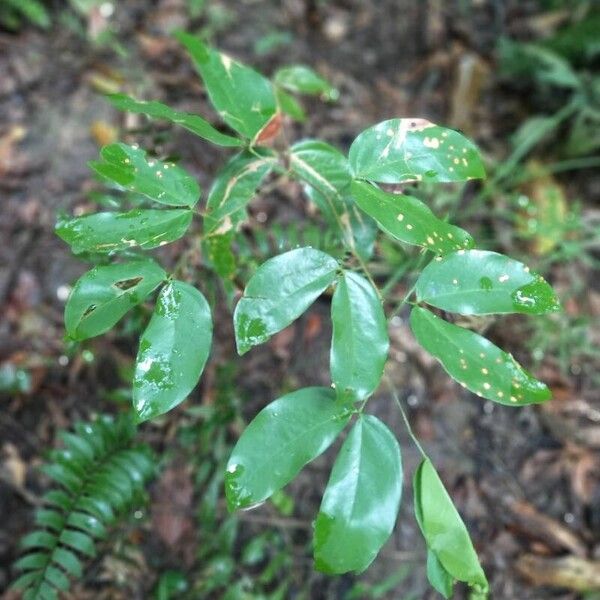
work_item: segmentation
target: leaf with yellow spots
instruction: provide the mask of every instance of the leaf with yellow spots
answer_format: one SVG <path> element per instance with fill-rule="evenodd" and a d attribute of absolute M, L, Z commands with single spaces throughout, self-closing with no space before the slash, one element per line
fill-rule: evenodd
<path fill-rule="evenodd" d="M 425 309 L 416 306 L 411 313 L 410 322 L 412 331 L 420 345 L 439 361 L 450 376 L 466 388 L 480 396 L 505 405 L 514 406 L 545 402 L 550 399 L 551 393 L 547 386 L 530 375 L 515 361 L 511 354 L 504 352 L 487 339 L 471 331 L 447 322 Z"/>
<path fill-rule="evenodd" d="M 76 254 L 91 252 L 107 254 L 134 248 L 149 249 L 165 245 L 182 237 L 190 225 L 193 213 L 187 209 L 148 210 L 136 209 L 125 213 L 103 212 L 72 218 L 60 218 L 56 225 L 55 231 L 58 236 L 71 246 L 71 250 Z"/>
<path fill-rule="evenodd" d="M 468 250 L 455 252 L 430 263 L 422 272 L 415 287 L 418 300 L 447 311 L 468 315 L 478 315 L 512 313 L 542 314 L 559 310 L 560 304 L 552 288 L 541 276 L 534 274 L 522 263 L 495 252 L 476 250 Z"/>
<path fill-rule="evenodd" d="M 187 49 L 204 83 L 211 102 L 223 120 L 231 127 L 254 143 L 259 139 L 261 133 L 278 113 L 278 106 L 273 85 L 270 81 L 258 72 L 207 46 L 197 37 L 180 31 L 176 37 Z"/>
<path fill-rule="evenodd" d="M 363 131 L 352 143 L 349 153 L 350 164 L 355 178 L 384 183 L 400 183 L 410 181 L 451 182 L 485 178 L 485 172 L 479 152 L 473 143 L 456 131 L 438 126 L 424 119 L 414 119 L 404 118 L 384 121 Z"/>
<path fill-rule="evenodd" d="M 193 207 L 200 198 L 200 187 L 194 178 L 182 168 L 174 164 L 147 157 L 143 149 L 122 143 L 115 143 L 103 147 L 100 153 L 102 161 L 90 161 L 89 166 L 104 178 L 117 184 L 125 189 L 145 196 L 156 202 L 172 206 L 182 206 Z"/>
<path fill-rule="evenodd" d="M 470 234 L 459 228 L 437 218 L 427 206 L 419 200 L 410 196 L 387 193 L 371 184 L 354 180 L 351 187 L 352 195 L 357 205 L 366 213 L 374 219 L 382 230 L 394 238 L 406 243 L 422 246 L 438 254 L 444 254 L 458 250 L 472 247 L 474 242 Z"/>

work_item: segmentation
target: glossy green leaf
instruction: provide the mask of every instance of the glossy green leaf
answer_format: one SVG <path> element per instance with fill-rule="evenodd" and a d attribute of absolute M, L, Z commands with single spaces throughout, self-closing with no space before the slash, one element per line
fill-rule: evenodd
<path fill-rule="evenodd" d="M 182 168 L 172 163 L 166 163 L 153 158 L 147 158 L 145 151 L 137 147 L 119 143 L 102 147 L 101 154 L 102 161 L 93 161 L 89 163 L 90 167 L 106 179 L 114 182 L 130 191 L 141 194 L 156 202 L 171 206 L 182 206 L 193 207 L 197 202 L 200 196 L 200 188 L 195 179 Z"/>
<path fill-rule="evenodd" d="M 136 100 L 123 94 L 113 94 L 108 96 L 108 100 L 117 108 L 120 110 L 146 115 L 153 118 L 166 120 L 181 126 L 202 138 L 215 144 L 226 147 L 238 147 L 244 143 L 238 138 L 224 134 L 217 130 L 204 119 L 198 115 L 177 111 L 166 105 L 156 101 L 146 101 Z"/>
<path fill-rule="evenodd" d="M 386 426 L 374 416 L 366 415 L 359 418 L 342 446 L 334 464 L 315 525 L 314 549 L 315 565 L 318 570 L 331 574 L 338 574 L 350 571 L 362 571 L 368 567 L 392 532 L 396 519 L 400 502 L 403 477 L 399 444 Z"/>
<path fill-rule="evenodd" d="M 434 552 L 428 549 L 427 556 L 426 572 L 428 581 L 432 586 L 437 591 L 446 599 L 450 599 L 453 595 L 454 579 L 444 568 Z"/>
<path fill-rule="evenodd" d="M 410 322 L 412 330 L 418 342 L 440 362 L 449 375 L 468 389 L 480 396 L 499 403 L 514 406 L 543 402 L 551 398 L 551 394 L 547 386 L 533 377 L 522 368 L 509 353 L 503 351 L 485 338 L 469 330 L 447 322 L 425 309 L 415 306 L 411 313 Z"/>
<path fill-rule="evenodd" d="M 339 397 L 356 401 L 365 399 L 373 393 L 378 386 L 382 376 L 389 349 L 389 340 L 385 315 L 379 298 L 371 283 L 357 273 L 345 272 L 335 288 L 331 308 L 333 331 L 330 361 L 332 379 Z"/>
<path fill-rule="evenodd" d="M 90 557 L 94 557 L 96 553 L 95 546 L 92 538 L 88 534 L 78 531 L 70 529 L 65 529 L 59 537 L 59 541 L 64 545 L 69 547 Z"/>
<path fill-rule="evenodd" d="M 550 285 L 540 276 L 532 273 L 524 264 L 498 253 L 478 250 L 451 253 L 438 261 L 432 261 L 422 272 L 417 282 L 416 293 L 419 300 L 447 311 L 470 315 L 479 315 L 499 313 L 515 313 L 540 314 L 560 310 L 560 304 Z"/>
<path fill-rule="evenodd" d="M 291 92 L 312 95 L 318 95 L 328 100 L 336 100 L 339 96 L 338 90 L 311 68 L 303 65 L 293 65 L 279 69 L 275 74 L 274 82 L 279 86 Z"/>
<path fill-rule="evenodd" d="M 485 177 L 484 167 L 478 151 L 473 143 L 456 131 L 438 126 L 424 119 L 407 119 L 389 119 L 365 130 L 354 140 L 349 151 L 349 162 L 356 178 L 383 183 L 399 183 L 410 181 L 453 182 Z"/>
<path fill-rule="evenodd" d="M 192 218 L 192 212 L 186 209 L 152 210 L 137 209 L 124 213 L 104 212 L 73 218 L 59 219 L 56 226 L 56 234 L 71 246 L 72 251 L 76 254 L 84 252 L 109 253 L 137 247 L 148 249 L 164 245 L 182 237 L 190 225 Z"/>
<path fill-rule="evenodd" d="M 474 243 L 473 239 L 469 233 L 459 228 L 437 218 L 426 204 L 411 196 L 388 193 L 366 182 L 353 181 L 351 189 L 353 197 L 356 203 L 363 211 L 374 219 L 382 230 L 394 238 L 406 243 L 422 246 L 438 254 L 444 254 L 458 250 L 472 247 Z"/>
<path fill-rule="evenodd" d="M 487 579 L 481 567 L 466 527 L 430 461 L 426 459 L 419 466 L 414 477 L 414 494 L 415 514 L 428 548 L 435 556 L 445 571 L 453 578 L 484 589 L 488 587 Z"/>
<path fill-rule="evenodd" d="M 238 354 L 244 354 L 252 347 L 266 341 L 274 334 L 286 327 L 302 314 L 323 291 L 333 283 L 338 269 L 338 262 L 330 256 L 321 251 L 307 247 L 293 250 L 272 258 L 261 265 L 248 282 L 243 296 L 237 304 L 234 314 L 234 324 Z"/>
<path fill-rule="evenodd" d="M 70 339 L 81 340 L 102 334 L 111 328 L 134 306 L 142 302 L 166 277 L 165 271 L 152 260 L 137 260 L 126 263 L 95 267 L 83 275 L 73 287 L 65 308 L 65 326 Z"/>
<path fill-rule="evenodd" d="M 231 158 L 217 176 L 209 193 L 204 221 L 204 229 L 206 234 L 224 234 L 231 230 L 236 228 L 238 224 L 246 219 L 246 212 L 245 208 L 253 197 L 258 187 L 271 170 L 276 161 L 275 157 L 271 152 L 263 151 L 260 156 L 249 152 L 244 152 Z"/>
<path fill-rule="evenodd" d="M 133 385 L 133 405 L 139 420 L 146 420 L 166 412 L 182 402 L 197 384 L 209 355 L 212 339 L 212 321 L 210 307 L 202 294 L 189 284 L 179 281 L 172 281 L 164 287 L 159 295 L 153 315 L 141 338 L 136 363 Z"/>
<path fill-rule="evenodd" d="M 299 122 L 304 122 L 306 119 L 306 114 L 304 109 L 296 99 L 290 94 L 289 94 L 280 88 L 276 88 L 276 97 L 280 111 L 288 115 L 293 119 Z"/>
<path fill-rule="evenodd" d="M 176 36 L 187 49 L 204 83 L 211 102 L 225 122 L 235 130 L 255 142 L 262 131 L 276 115 L 278 107 L 274 90 L 270 81 L 254 70 L 207 46 L 195 36 L 181 32 Z"/>
<path fill-rule="evenodd" d="M 228 462 L 225 477 L 225 490 L 230 510 L 251 506 L 262 502 L 293 479 L 304 466 L 326 450 L 345 426 L 351 414 L 348 408 L 336 402 L 334 391 L 328 388 L 311 387 L 295 391 L 279 398 L 260 411 L 244 431 L 233 450 Z"/>
<path fill-rule="evenodd" d="M 324 215 L 332 229 L 339 232 L 343 241 L 350 249 L 354 250 L 364 258 L 370 256 L 376 232 L 373 222 L 369 217 L 357 209 L 349 195 L 351 179 L 347 158 L 338 150 L 329 144 L 316 140 L 304 140 L 292 146 L 290 156 L 290 166 L 294 174 L 305 183 L 305 193 Z"/>
<path fill-rule="evenodd" d="M 306 140 L 296 143 L 291 147 L 290 158 L 290 166 L 293 172 L 303 181 L 325 196 L 330 203 L 339 202 L 341 194 L 348 188 L 351 182 L 351 176 L 347 159 L 339 150 L 324 142 L 317 140 Z"/>

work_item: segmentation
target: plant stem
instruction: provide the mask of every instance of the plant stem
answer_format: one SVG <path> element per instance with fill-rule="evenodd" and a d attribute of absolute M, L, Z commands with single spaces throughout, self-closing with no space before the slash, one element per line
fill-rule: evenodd
<path fill-rule="evenodd" d="M 389 377 L 385 375 L 385 381 L 396 404 L 400 412 L 406 428 L 409 435 L 422 456 L 427 460 L 428 457 L 411 427 L 407 414 L 400 400 L 399 395 L 395 386 Z"/>

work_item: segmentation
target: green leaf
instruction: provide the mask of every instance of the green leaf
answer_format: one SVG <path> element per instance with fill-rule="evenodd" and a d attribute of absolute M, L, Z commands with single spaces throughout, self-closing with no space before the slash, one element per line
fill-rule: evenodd
<path fill-rule="evenodd" d="M 453 594 L 454 578 L 446 571 L 433 551 L 428 550 L 427 555 L 427 564 L 426 571 L 428 580 L 434 589 L 447 599 L 451 598 Z"/>
<path fill-rule="evenodd" d="M 123 94 L 113 94 L 106 97 L 114 106 L 120 110 L 146 115 L 153 118 L 166 120 L 181 126 L 202 138 L 217 145 L 228 147 L 238 147 L 244 143 L 238 138 L 227 135 L 220 132 L 211 125 L 204 119 L 198 115 L 177 111 L 168 106 L 157 101 L 144 101 L 136 100 Z"/>
<path fill-rule="evenodd" d="M 407 119 L 387 120 L 365 130 L 352 143 L 349 153 L 349 162 L 356 178 L 383 183 L 400 183 L 408 181 L 453 182 L 485 177 L 485 171 L 478 151 L 474 144 L 456 131 L 438 126 L 424 119 Z"/>
<path fill-rule="evenodd" d="M 414 477 L 414 492 L 415 514 L 428 548 L 435 556 L 443 568 L 451 577 L 469 584 L 488 588 L 488 582 L 482 569 L 465 525 L 430 461 L 426 459 L 419 465 Z"/>
<path fill-rule="evenodd" d="M 277 103 L 274 90 L 270 81 L 254 70 L 207 46 L 195 36 L 180 31 L 177 35 L 178 40 L 185 46 L 192 58 L 195 66 L 203 81 L 212 104 L 226 123 L 253 142 L 259 138 L 261 132 L 277 114 Z"/>
<path fill-rule="evenodd" d="M 276 161 L 275 157 L 271 152 L 263 151 L 258 158 L 255 153 L 243 152 L 231 158 L 217 176 L 209 193 L 206 212 L 204 219 L 204 229 L 206 234 L 217 234 L 221 235 L 237 227 L 247 217 L 245 208 L 253 197 L 258 187 L 271 170 Z"/>
<path fill-rule="evenodd" d="M 425 309 L 415 306 L 411 313 L 410 322 L 412 330 L 419 344 L 437 359 L 452 378 L 468 389 L 480 396 L 505 405 L 516 406 L 543 402 L 551 398 L 551 394 L 547 386 L 533 377 L 522 368 L 509 353 L 503 351 L 485 338 L 471 331 L 447 322 Z"/>
<path fill-rule="evenodd" d="M 389 340 L 385 315 L 379 298 L 375 289 L 364 277 L 352 272 L 345 272 L 335 288 L 331 308 L 331 315 L 333 326 L 333 333 L 330 359 L 332 379 L 339 397 L 356 401 L 365 399 L 373 393 L 378 386 L 382 376 L 389 349 Z"/>
<path fill-rule="evenodd" d="M 61 547 L 56 547 L 53 552 L 51 558 L 52 561 L 60 566 L 68 573 L 76 578 L 80 578 L 82 575 L 82 568 L 81 563 L 77 556 L 71 551 Z"/>
<path fill-rule="evenodd" d="M 134 306 L 141 303 L 166 277 L 165 271 L 152 260 L 137 260 L 131 262 L 95 267 L 83 275 L 73 287 L 65 308 L 65 326 L 70 339 L 81 340 L 102 334 L 111 328 Z M 78 441 L 82 438 L 72 436 Z"/>
<path fill-rule="evenodd" d="M 103 147 L 100 154 L 103 161 L 90 161 L 89 166 L 104 178 L 116 183 L 129 191 L 141 194 L 156 202 L 171 206 L 185 206 L 191 208 L 196 204 L 200 196 L 201 190 L 195 179 L 182 168 L 172 163 L 166 163 L 153 158 L 147 158 L 145 150 L 134 146 L 129 146 L 123 143 L 115 143 Z"/>
<path fill-rule="evenodd" d="M 560 310 L 560 304 L 550 285 L 540 276 L 532 273 L 524 264 L 498 253 L 479 250 L 467 250 L 450 254 L 438 261 L 431 262 L 422 272 L 417 282 L 416 289 L 417 299 L 447 311 L 470 315 L 479 315 L 499 313 L 516 313 L 539 314 Z"/>
<path fill-rule="evenodd" d="M 360 416 L 341 448 L 332 470 L 315 525 L 314 555 L 316 568 L 320 571 L 331 574 L 338 574 L 350 571 L 362 571 L 368 567 L 392 532 L 396 519 L 400 502 L 403 477 L 399 444 L 386 426 L 374 416 L 367 415 Z"/>
<path fill-rule="evenodd" d="M 158 247 L 178 239 L 184 235 L 192 220 L 192 212 L 186 209 L 152 210 L 137 209 L 125 213 L 103 212 L 70 219 L 59 219 L 56 226 L 56 234 L 71 246 L 72 251 L 76 254 L 84 252 L 111 253 L 136 247 L 147 249 Z"/>
<path fill-rule="evenodd" d="M 323 252 L 307 247 L 293 250 L 272 258 L 261 265 L 248 282 L 243 296 L 235 307 L 234 322 L 237 348 L 240 355 L 246 353 L 251 347 L 265 342 L 274 334 L 286 327 L 302 314 L 323 291 L 333 283 L 338 269 L 337 261 Z"/>
<path fill-rule="evenodd" d="M 141 338 L 136 363 L 133 385 L 133 405 L 139 420 L 146 420 L 166 412 L 183 401 L 195 386 L 203 370 L 209 354 L 212 340 L 212 321 L 210 307 L 202 294 L 189 284 L 179 281 L 172 281 L 161 290 L 152 318 Z"/>
<path fill-rule="evenodd" d="M 299 122 L 304 122 L 306 119 L 306 114 L 303 108 L 295 98 L 280 88 L 276 88 L 276 97 L 280 111 L 288 115 L 295 120 Z"/>
<path fill-rule="evenodd" d="M 332 228 L 340 232 L 342 241 L 351 249 L 356 251 L 364 258 L 371 254 L 376 231 L 372 220 L 358 210 L 349 195 L 351 179 L 347 158 L 338 150 L 329 144 L 316 140 L 304 140 L 292 146 L 290 156 L 290 167 L 299 179 L 305 183 L 305 193 L 323 214 Z"/>
<path fill-rule="evenodd" d="M 290 166 L 293 172 L 303 181 L 325 196 L 330 203 L 340 202 L 341 194 L 350 186 L 351 176 L 347 159 L 340 151 L 327 143 L 316 140 L 306 140 L 296 143 L 291 147 L 290 158 Z"/>
<path fill-rule="evenodd" d="M 403 242 L 424 247 L 438 254 L 444 254 L 460 249 L 471 248 L 474 244 L 473 239 L 468 232 L 439 219 L 435 216 L 426 204 L 411 196 L 388 193 L 366 182 L 353 181 L 351 189 L 353 197 L 357 205 L 366 213 L 374 219 L 383 231 L 392 237 Z"/>
<path fill-rule="evenodd" d="M 94 557 L 96 553 L 93 539 L 88 534 L 78 531 L 70 529 L 65 529 L 60 536 L 59 540 L 62 544 L 70 547 L 90 557 Z"/>
<path fill-rule="evenodd" d="M 312 95 L 318 95 L 327 100 L 336 100 L 339 96 L 338 90 L 313 70 L 309 67 L 302 65 L 293 65 L 279 69 L 275 74 L 274 79 L 275 84 L 291 92 Z"/>
<path fill-rule="evenodd" d="M 230 510 L 247 507 L 262 502 L 293 479 L 303 467 L 327 449 L 345 426 L 351 414 L 347 407 L 335 402 L 335 392 L 328 388 L 311 387 L 295 391 L 276 400 L 260 411 L 244 431 L 233 450 L 228 462 L 225 477 L 225 490 Z"/>

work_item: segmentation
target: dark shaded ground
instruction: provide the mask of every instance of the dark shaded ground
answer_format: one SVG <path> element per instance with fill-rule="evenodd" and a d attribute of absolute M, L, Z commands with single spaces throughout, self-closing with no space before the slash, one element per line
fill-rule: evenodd
<path fill-rule="evenodd" d="M 166 34 L 173 27 L 206 26 L 206 19 L 191 23 L 183 1 L 121 2 L 110 22 L 129 55 L 120 57 L 111 48 L 98 48 L 60 24 L 48 34 L 26 29 L 16 35 L 0 33 L 0 297 L 0 361 L 30 370 L 33 388 L 27 394 L 3 395 L 0 413 L 0 590 L 9 582 L 18 537 L 30 528 L 33 504 L 46 483 L 35 470 L 58 429 L 112 407 L 105 392 L 118 386 L 117 368 L 128 365 L 135 352 L 134 338 L 107 335 L 90 344 L 96 359 L 88 365 L 78 352 L 70 357 L 62 342 L 64 291 L 85 268 L 52 233 L 57 211 L 82 211 L 90 207 L 85 195 L 93 186 L 85 163 L 97 155 L 98 141 L 114 127 L 137 129 L 130 137 L 162 153 L 179 155 L 206 188 L 225 156 L 182 130 L 165 131 L 146 127 L 141 120 L 116 114 L 97 93 L 118 87 L 143 97 L 161 99 L 179 108 L 211 114 L 187 59 Z M 552 558 L 600 559 L 600 398 L 591 376 L 598 364 L 573 361 L 569 375 L 560 375 L 557 356 L 547 355 L 538 371 L 553 387 L 556 399 L 549 407 L 512 410 L 480 401 L 455 386 L 413 342 L 402 314 L 392 325 L 393 350 L 387 372 L 410 407 L 412 420 L 467 522 L 499 600 L 578 599 L 576 591 L 534 587 L 523 575 L 535 576 Z M 212 4 L 225 9 L 232 23 L 215 36 L 214 43 L 269 73 L 281 64 L 301 62 L 313 65 L 341 89 L 341 101 L 329 106 L 309 100 L 310 122 L 294 128 L 299 136 L 318 136 L 345 149 L 365 126 L 392 116 L 416 115 L 465 128 L 491 157 L 503 157 L 508 135 L 524 117 L 522 104 L 494 79 L 494 48 L 500 35 L 531 36 L 538 3 L 481 1 L 476 3 L 410 2 L 404 0 L 311 2 L 258 0 Z M 326 300 L 266 348 L 242 359 L 237 379 L 247 418 L 284 388 L 297 384 L 327 384 L 328 306 Z M 398 434 L 403 443 L 406 484 L 402 510 L 394 537 L 364 577 L 372 582 L 408 564 L 412 568 L 390 598 L 433 598 L 424 581 L 424 550 L 412 516 L 410 479 L 419 457 L 407 439 L 391 399 L 382 393 L 371 406 Z M 277 518 L 268 507 L 241 516 L 250 533 L 272 523 L 280 527 L 297 554 L 297 582 L 312 582 L 311 597 L 343 598 L 351 579 L 324 580 L 313 573 L 304 549 L 329 470 L 332 452 L 319 459 L 289 490 L 297 500 L 292 520 Z M 566 309 L 597 317 L 600 312 L 600 295 L 590 267 L 578 264 L 555 267 L 549 278 L 567 295 L 574 278 L 589 291 L 571 299 Z M 509 319 L 490 325 L 489 336 L 531 365 L 524 346 L 524 320 Z M 474 57 L 489 71 L 481 95 L 453 100 L 459 70 Z M 565 182 L 570 198 L 579 198 L 591 219 L 597 212 L 599 178 L 587 172 Z M 147 529 L 142 550 L 156 570 L 177 564 L 179 549 L 165 549 Z M 298 199 L 298 190 L 292 186 L 283 193 L 257 199 L 256 210 L 291 220 L 281 202 Z M 178 413 L 142 432 L 157 448 L 168 447 Z M 254 53 L 256 41 L 275 31 L 289 32 L 294 42 L 264 56 Z M 224 325 L 217 341 L 215 364 L 233 358 L 231 334 Z M 190 402 L 211 401 L 214 364 Z M 148 598 L 153 573 L 130 585 L 136 598 Z M 121 597 L 109 584 L 105 593 L 77 589 L 72 598 Z"/>

